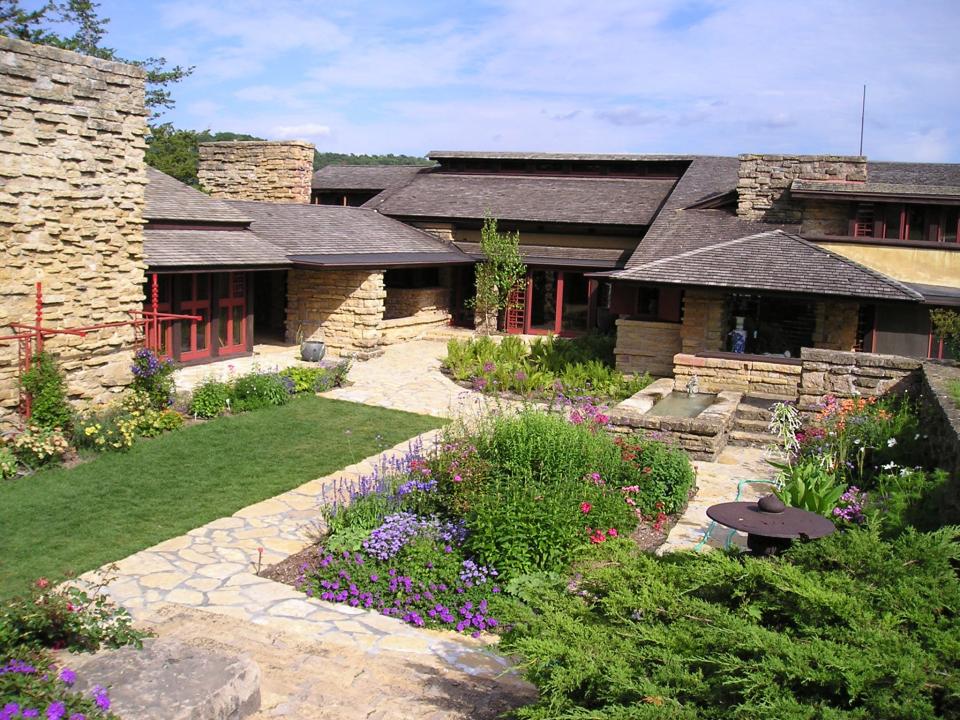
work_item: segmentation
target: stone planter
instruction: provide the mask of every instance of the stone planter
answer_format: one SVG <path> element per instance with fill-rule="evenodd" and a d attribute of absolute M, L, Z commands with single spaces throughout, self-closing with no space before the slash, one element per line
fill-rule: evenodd
<path fill-rule="evenodd" d="M 324 342 L 319 340 L 306 340 L 301 343 L 300 355 L 302 360 L 309 362 L 320 362 L 323 358 L 326 351 L 326 347 Z"/>

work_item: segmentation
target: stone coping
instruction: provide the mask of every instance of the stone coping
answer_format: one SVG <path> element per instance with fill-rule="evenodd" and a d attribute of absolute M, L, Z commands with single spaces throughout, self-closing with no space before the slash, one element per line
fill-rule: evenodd
<path fill-rule="evenodd" d="M 801 358 L 806 366 L 809 363 L 818 363 L 832 365 L 843 365 L 863 367 L 878 367 L 902 370 L 918 370 L 924 363 L 918 359 L 900 356 L 849 351 L 842 351 L 812 348 L 801 348 Z"/>
<path fill-rule="evenodd" d="M 673 358 L 675 366 L 707 368 L 720 368 L 734 370 L 755 370 L 795 375 L 799 376 L 802 371 L 802 365 L 796 361 L 787 363 L 779 362 L 779 358 L 773 356 L 769 359 L 761 359 L 761 356 L 747 355 L 742 358 L 726 357 L 716 357 L 683 353 L 678 353 Z"/>
<path fill-rule="evenodd" d="M 141 67 L 118 61 L 103 59 L 81 54 L 77 52 L 46 45 L 39 45 L 16 39 L 0 36 L 0 51 L 6 51 L 48 59 L 60 63 L 91 67 L 115 74 L 124 75 L 132 78 L 141 79 L 146 78 L 146 71 Z"/>

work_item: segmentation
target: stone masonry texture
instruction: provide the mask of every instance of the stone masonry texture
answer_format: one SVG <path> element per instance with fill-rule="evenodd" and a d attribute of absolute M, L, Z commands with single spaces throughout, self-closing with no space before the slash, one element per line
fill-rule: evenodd
<path fill-rule="evenodd" d="M 313 144 L 302 141 L 243 141 L 200 143 L 198 177 L 202 187 L 217 198 L 285 203 L 310 203 L 314 150 Z"/>
<path fill-rule="evenodd" d="M 144 71 L 128 65 L 100 60 L 63 50 L 0 37 L 0 326 L 8 333 L 10 323 L 33 321 L 35 282 L 43 283 L 46 326 L 56 328 L 131 320 L 129 312 L 142 307 L 144 275 L 142 217 L 146 179 L 144 157 L 147 112 L 144 107 Z M 130 382 L 129 364 L 135 329 L 129 325 L 90 333 L 85 338 L 58 336 L 46 344 L 67 372 L 70 396 L 76 400 L 101 402 Z M 17 342 L 0 343 L 0 423 L 14 421 L 18 393 Z"/>
<path fill-rule="evenodd" d="M 745 219 L 790 224 L 801 223 L 803 203 L 791 202 L 789 187 L 794 179 L 841 182 L 864 182 L 868 179 L 866 157 L 853 156 L 740 154 L 737 191 L 738 197 L 738 215 Z"/>
<path fill-rule="evenodd" d="M 386 295 L 382 271 L 354 270 L 294 270 L 288 272 L 288 286 L 286 332 L 288 341 L 295 342 L 300 335 L 305 340 L 323 340 L 329 348 L 339 353 L 351 353 L 362 359 L 376 355 L 379 350 Z"/>

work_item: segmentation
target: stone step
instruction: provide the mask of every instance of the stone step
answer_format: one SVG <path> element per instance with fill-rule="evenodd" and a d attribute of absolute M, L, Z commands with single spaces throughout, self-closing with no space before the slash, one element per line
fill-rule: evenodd
<path fill-rule="evenodd" d="M 747 447 L 764 448 L 769 446 L 774 443 L 774 437 L 767 433 L 761 433 L 734 429 L 729 433 L 728 440 L 728 444 Z"/>
<path fill-rule="evenodd" d="M 769 419 L 756 419 L 738 416 L 735 417 L 733 429 L 758 433 L 768 433 Z"/>

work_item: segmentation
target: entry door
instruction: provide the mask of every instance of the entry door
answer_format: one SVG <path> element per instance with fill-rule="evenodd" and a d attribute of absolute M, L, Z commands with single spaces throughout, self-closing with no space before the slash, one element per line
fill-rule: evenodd
<path fill-rule="evenodd" d="M 244 273 L 232 272 L 220 277 L 219 282 L 224 285 L 217 300 L 218 316 L 218 355 L 225 355 L 238 353 L 246 351 L 246 277 Z"/>
<path fill-rule="evenodd" d="M 211 324 L 210 275 L 206 273 L 196 273 L 178 277 L 179 312 L 183 314 L 201 316 L 201 321 L 180 321 L 179 360 L 186 361 L 208 358 L 211 354 Z"/>

